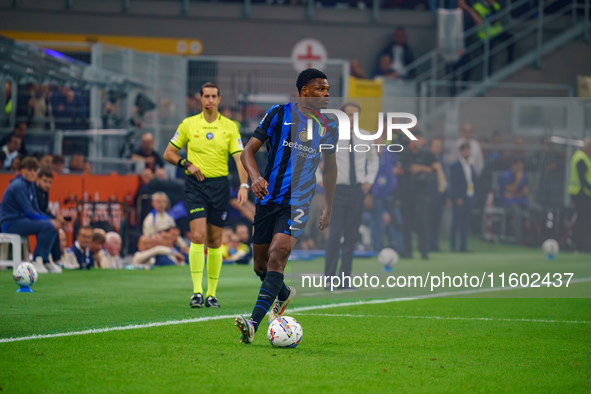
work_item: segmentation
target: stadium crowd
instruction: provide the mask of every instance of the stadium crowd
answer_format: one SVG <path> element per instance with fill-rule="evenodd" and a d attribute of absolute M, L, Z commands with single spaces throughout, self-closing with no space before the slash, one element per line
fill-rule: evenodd
<path fill-rule="evenodd" d="M 563 194 L 564 152 L 544 142 L 544 150 L 529 155 L 522 147 L 525 141 L 519 136 L 509 149 L 502 149 L 502 136 L 498 131 L 492 134 L 489 140 L 475 140 L 472 125 L 462 124 L 458 140 L 446 141 L 439 135 L 428 139 L 418 131 L 414 131 L 417 141 L 408 140 L 404 134 L 396 134 L 390 143 L 404 146 L 404 154 L 382 149 L 377 152 L 375 169 L 368 188 L 364 189 L 361 228 L 355 228 L 353 244 L 359 249 L 379 251 L 385 247 L 392 247 L 404 258 L 412 258 L 412 239 L 415 232 L 421 257 L 427 259 L 430 252 L 439 252 L 442 245 L 439 239 L 443 213 L 446 207 L 451 207 L 452 217 L 451 226 L 443 232 L 449 235 L 449 250 L 468 253 L 468 233 L 481 234 L 482 213 L 488 201 L 506 210 L 508 233 L 514 242 L 538 246 L 543 239 L 542 229 L 546 210 L 556 208 Z M 26 125 L 19 124 L 14 133 L 6 137 L 2 152 L 12 155 L 10 164 L 2 169 L 15 172 L 16 177 L 4 194 L 0 208 L 0 221 L 4 232 L 24 232 L 38 235 L 37 247 L 33 255 L 38 272 L 58 272 L 62 269 L 149 267 L 164 265 L 184 265 L 188 258 L 188 229 L 181 182 L 170 180 L 163 169 L 161 156 L 153 148 L 153 136 L 144 134 L 134 155 L 145 160 L 145 168 L 139 175 L 140 183 L 135 200 L 142 213 L 128 234 L 121 234 L 137 246 L 122 250 L 122 236 L 116 232 L 89 226 L 78 226 L 73 245 L 68 245 L 64 226 L 67 218 L 52 215 L 49 209 L 48 198 L 54 173 L 81 172 L 85 170 L 85 157 L 73 155 L 66 170 L 62 156 L 40 155 L 20 157 L 23 147 L 18 133 L 26 132 Z M 229 227 L 223 230 L 223 261 L 248 264 L 252 256 L 250 229 L 255 206 L 251 202 L 244 207 L 234 204 Z M 320 249 L 326 246 L 327 234 L 319 233 L 314 226 L 308 226 L 300 244 L 301 249 Z M 580 193 L 586 196 L 585 174 L 590 170 L 584 156 L 578 156 L 574 168 L 583 181 L 582 190 L 569 190 L 575 200 Z M 584 234 L 586 226 L 573 229 L 578 249 L 585 250 L 588 234 Z M 32 187 L 35 192 L 21 213 L 14 201 L 30 192 Z M 15 220 L 26 220 L 25 228 L 14 228 Z M 582 154 L 591 156 L 591 144 L 587 141 Z M 322 178 L 318 176 L 317 194 L 322 196 Z M 50 222 L 53 236 L 46 240 L 41 234 L 47 235 Z M 537 173 L 537 185 L 531 185 L 532 172 Z M 35 227 L 35 221 L 43 222 L 43 226 Z M 17 188 L 17 195 L 12 194 L 12 188 Z"/>

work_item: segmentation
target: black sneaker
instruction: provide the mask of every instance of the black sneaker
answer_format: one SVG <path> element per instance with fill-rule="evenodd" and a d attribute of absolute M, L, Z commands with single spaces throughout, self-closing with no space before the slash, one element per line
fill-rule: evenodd
<path fill-rule="evenodd" d="M 210 296 L 206 298 L 205 302 L 205 306 L 208 307 L 216 308 L 220 308 L 220 306 L 216 298 L 212 296 Z"/>
<path fill-rule="evenodd" d="M 204 303 L 203 296 L 201 293 L 196 293 L 191 297 L 190 306 L 192 308 L 202 308 Z"/>

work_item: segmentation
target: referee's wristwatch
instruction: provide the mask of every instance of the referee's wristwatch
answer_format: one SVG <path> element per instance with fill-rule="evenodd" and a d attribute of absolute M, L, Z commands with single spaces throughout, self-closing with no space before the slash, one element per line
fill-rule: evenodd
<path fill-rule="evenodd" d="M 178 162 L 177 161 L 177 166 L 186 170 L 188 170 L 189 166 L 193 165 L 192 164 L 192 163 L 188 161 L 188 160 L 184 158 L 180 158 Z"/>
<path fill-rule="evenodd" d="M 251 187 L 246 183 L 242 183 L 240 186 L 240 188 L 246 188 L 247 190 Z"/>

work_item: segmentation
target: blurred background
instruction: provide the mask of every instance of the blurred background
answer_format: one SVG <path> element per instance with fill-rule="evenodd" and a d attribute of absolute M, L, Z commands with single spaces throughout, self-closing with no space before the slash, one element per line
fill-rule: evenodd
<path fill-rule="evenodd" d="M 448 169 L 458 158 L 461 144 L 469 143 L 476 187 L 469 223 L 470 234 L 488 241 L 525 244 L 537 247 L 546 239 L 555 238 L 564 249 L 585 250 L 585 241 L 573 242 L 572 229 L 583 226 L 583 238 L 588 235 L 591 222 L 575 225 L 577 218 L 568 189 L 571 173 L 571 158 L 591 134 L 591 92 L 590 0 L 327 0 L 205 1 L 183 0 L 6 0 L 0 1 L 0 119 L 2 171 L 0 185 L 4 191 L 23 157 L 34 155 L 56 174 L 50 197 L 50 210 L 76 218 L 69 226 L 70 243 L 77 226 L 91 224 L 120 232 L 124 242 L 123 255 L 135 252 L 145 216 L 152 210 L 151 195 L 161 190 L 169 196 L 169 211 L 184 199 L 183 173 L 159 159 L 181 120 L 201 112 L 199 89 L 207 81 L 219 84 L 222 100 L 219 112 L 238 123 L 245 145 L 268 108 L 296 96 L 295 80 L 300 71 L 311 66 L 325 71 L 331 85 L 331 96 L 346 97 L 362 102 L 361 126 L 369 131 L 378 129 L 377 112 L 413 112 L 425 141 L 421 148 L 436 157 L 450 186 Z M 371 192 L 367 194 L 356 250 L 374 253 L 389 246 L 404 254 L 404 196 L 412 192 L 402 174 L 391 171 L 399 158 L 382 161 Z M 429 192 L 429 235 L 430 251 L 448 249 L 453 201 L 448 186 L 441 188 L 441 176 L 431 176 Z M 239 225 L 252 223 L 255 205 L 237 206 L 234 192 L 231 227 L 225 242 L 250 242 L 249 232 L 238 231 Z M 527 174 L 527 182 L 519 203 L 507 201 L 504 188 L 515 173 Z M 326 236 L 309 225 L 300 250 L 324 250 Z M 181 209 L 172 213 L 182 234 L 189 228 Z M 257 158 L 263 171 L 267 159 L 264 149 Z M 230 161 L 233 185 L 239 187 L 234 164 Z M 408 146 L 402 138 L 396 142 Z"/>

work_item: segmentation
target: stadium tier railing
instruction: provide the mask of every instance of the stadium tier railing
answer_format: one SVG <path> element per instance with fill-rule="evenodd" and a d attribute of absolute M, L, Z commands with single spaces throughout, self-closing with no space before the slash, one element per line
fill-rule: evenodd
<path fill-rule="evenodd" d="M 462 58 L 467 60 L 447 63 L 441 58 L 438 47 L 419 57 L 407 67 L 409 71 L 414 71 L 416 75 L 415 80 L 420 83 L 429 82 L 421 87 L 420 94 L 424 96 L 438 95 L 434 88 L 440 86 L 432 81 L 457 81 L 456 91 L 459 96 L 474 96 L 484 93 L 498 82 L 508 77 L 519 70 L 532 64 L 539 68 L 542 63 L 542 57 L 573 39 L 582 36 L 588 41 L 589 37 L 590 1 L 586 0 L 581 4 L 576 0 L 564 2 L 536 0 L 536 6 L 523 11 L 522 7 L 526 7 L 532 2 L 529 0 L 509 1 L 498 13 L 483 21 L 483 26 L 476 25 L 464 32 L 464 38 L 476 37 L 464 50 Z M 500 22 L 504 30 L 512 35 L 492 47 L 490 37 L 480 41 L 476 36 L 480 29 L 489 27 Z M 506 50 L 511 45 L 520 45 L 513 61 L 493 72 L 488 67 L 494 63 L 488 61 L 494 55 Z M 471 79 L 479 83 L 462 91 L 461 75 L 471 73 Z M 556 5 L 563 5 L 555 10 Z M 474 73 L 481 73 L 475 78 Z"/>

